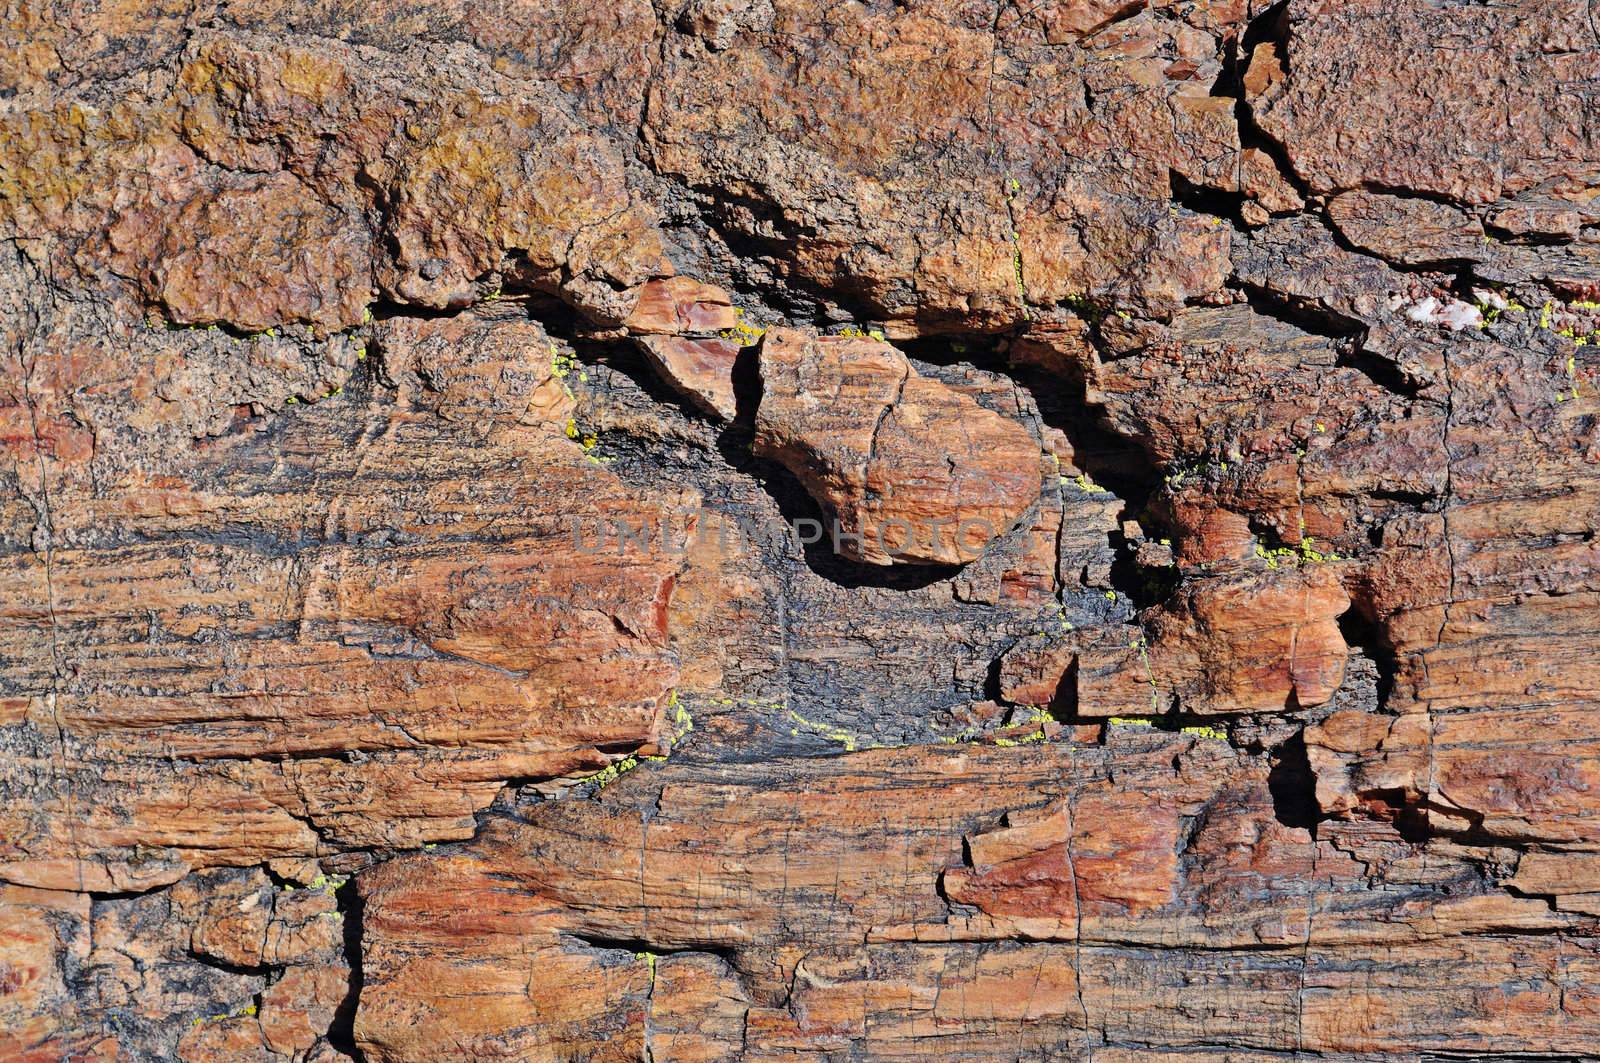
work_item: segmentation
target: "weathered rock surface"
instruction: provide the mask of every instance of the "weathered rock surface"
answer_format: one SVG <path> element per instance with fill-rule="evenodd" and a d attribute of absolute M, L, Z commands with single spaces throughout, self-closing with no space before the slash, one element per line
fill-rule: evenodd
<path fill-rule="evenodd" d="M 1022 427 L 938 381 L 922 377 L 893 345 L 869 338 L 814 336 L 787 329 L 772 329 L 762 339 L 759 356 L 762 397 L 755 424 L 755 453 L 780 462 L 798 477 L 829 518 L 827 533 L 837 553 L 868 564 L 917 563 L 962 564 L 979 558 L 991 540 L 1007 534 L 1037 497 L 1037 444 Z"/>
<path fill-rule="evenodd" d="M 0 74 L 0 821 L 0 1057 L 7 1059 L 1091 1060 L 1101 1063 L 1600 1059 L 1600 665 L 1600 334 L 1594 14 L 1580 2 L 1387 0 L 821 3 L 816 0 L 204 4 L 12 6 L 0 22 L 11 63 Z M 837 517 L 839 545 L 791 530 Z"/>
<path fill-rule="evenodd" d="M 712 995 L 742 1018 L 700 1028 L 722 1055 L 762 1059 L 850 1050 L 890 1058 L 931 1050 L 979 1059 L 1014 1058 L 1017 1049 L 1072 1058 L 1130 1038 L 1157 1052 L 1218 1040 L 1331 1054 L 1373 1052 L 1408 1027 L 1431 1031 L 1416 1041 L 1445 1052 L 1514 1053 L 1533 1046 L 1583 1052 L 1597 1034 L 1594 1017 L 1562 1003 L 1597 960 L 1585 941 L 1556 944 L 1583 920 L 1487 885 L 1461 850 L 1436 849 L 1425 872 L 1394 829 L 1337 824 L 1318 839 L 1277 822 L 1262 765 L 1214 740 L 1144 731 L 1097 746 L 887 750 L 783 765 L 789 788 L 770 788 L 762 768 L 648 768 L 593 803 L 553 805 L 491 824 L 471 846 L 447 855 L 398 861 L 367 877 L 368 968 L 355 1034 L 374 1059 L 429 1059 L 443 1052 L 621 1056 L 654 1047 L 654 1014 L 689 1007 L 673 967 L 690 959 L 712 972 Z M 1406 894 L 1371 893 L 1366 886 L 1369 860 L 1414 883 Z M 561 985 L 561 993 L 529 995 L 528 970 Z M 1532 982 L 1510 995 L 1499 984 L 1520 966 Z M 1427 1017 L 1444 999 L 1457 1019 L 1445 1030 Z M 1443 987 L 1425 974 L 1443 963 L 1456 975 Z M 1349 971 L 1385 970 L 1382 990 Z M 641 818 L 633 803 L 643 797 L 655 811 Z"/>

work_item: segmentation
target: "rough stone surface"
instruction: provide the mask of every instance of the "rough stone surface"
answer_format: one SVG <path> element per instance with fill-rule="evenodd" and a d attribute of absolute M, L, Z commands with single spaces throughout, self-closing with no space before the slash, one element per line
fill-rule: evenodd
<path fill-rule="evenodd" d="M 876 566 L 895 563 L 962 564 L 979 558 L 990 541 L 1008 533 L 1037 497 L 1037 444 L 1022 427 L 940 382 L 922 377 L 893 345 L 869 338 L 817 337 L 786 329 L 772 329 L 763 339 L 758 356 L 763 398 L 756 418 L 755 453 L 780 462 L 798 477 L 829 518 L 824 532 L 838 554 Z"/>
<path fill-rule="evenodd" d="M 730 0 L 11 5 L 0 30 L 0 456 L 0 1058 L 23 1060 L 1080 1060 L 1098 1063 L 1412 1063 L 1600 1060 L 1600 539 L 1600 189 L 1594 12 L 1575 0 L 1096 0 L 1089 2 Z M 948 529 L 941 543 L 895 554 L 900 522 Z M 837 516 L 846 538 L 791 533 Z"/>

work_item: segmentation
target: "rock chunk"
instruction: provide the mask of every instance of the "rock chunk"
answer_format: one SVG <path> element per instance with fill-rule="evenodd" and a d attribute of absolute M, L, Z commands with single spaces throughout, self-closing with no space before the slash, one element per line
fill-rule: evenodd
<path fill-rule="evenodd" d="M 637 304 L 623 325 L 636 336 L 651 365 L 664 380 L 697 407 L 724 420 L 732 420 L 736 411 L 732 368 L 743 343 L 730 335 L 739 323 L 739 314 L 723 289 L 685 277 L 653 279 L 640 287 Z"/>
<path fill-rule="evenodd" d="M 701 333 L 732 329 L 739 319 L 727 293 L 719 287 L 702 283 L 688 277 L 668 277 L 650 280 L 639 288 L 638 299 L 632 312 L 624 323 L 630 332 L 637 334 L 662 334 Z"/>
<path fill-rule="evenodd" d="M 1483 226 L 1476 218 L 1459 208 L 1427 199 L 1382 195 L 1353 191 L 1334 198 L 1328 205 L 1329 216 L 1348 242 L 1397 264 L 1411 266 L 1477 260 L 1486 257 Z"/>
<path fill-rule="evenodd" d="M 1038 445 L 1024 428 L 937 381 L 920 376 L 894 346 L 870 338 L 810 336 L 797 330 L 773 329 L 765 335 L 759 356 L 764 395 L 757 416 L 756 453 L 778 461 L 795 474 L 836 525 L 828 531 L 837 554 L 867 564 L 965 564 L 978 558 L 991 541 L 1012 529 L 1038 496 Z"/>
<path fill-rule="evenodd" d="M 663 256 L 648 204 L 635 202 L 625 184 L 623 160 L 608 139 L 573 127 L 549 109 L 528 103 L 483 104 L 464 97 L 424 143 L 400 155 L 385 233 L 393 258 L 378 270 L 379 285 L 397 300 L 437 309 L 462 307 L 474 298 L 474 280 L 509 262 L 517 263 L 516 284 L 563 292 L 596 319 L 619 320 L 632 310 L 618 295 L 673 270 Z"/>
<path fill-rule="evenodd" d="M 313 323 L 334 330 L 357 325 L 371 296 L 371 236 L 359 219 L 323 202 L 293 177 L 280 174 L 249 188 L 224 190 L 188 204 L 172 222 L 146 283 L 147 295 L 163 304 L 174 320 L 188 324 L 228 323 L 253 332 L 293 322 Z"/>
<path fill-rule="evenodd" d="M 1283 74 L 1282 54 L 1268 43 L 1258 48 L 1245 83 L 1255 117 L 1265 132 L 1283 145 L 1298 174 L 1318 193 L 1366 185 L 1483 205 L 1554 180 L 1587 173 L 1594 150 L 1593 134 L 1584 117 L 1586 104 L 1565 89 L 1578 72 L 1592 67 L 1592 28 L 1581 4 L 1524 4 L 1512 9 L 1475 5 L 1442 6 L 1422 0 L 1364 1 L 1343 4 L 1295 3 L 1288 6 L 1287 76 Z M 1461 49 L 1459 41 L 1493 42 L 1493 47 Z"/>
<path fill-rule="evenodd" d="M 701 338 L 677 336 L 652 335 L 641 338 L 639 342 L 652 366 L 665 381 L 697 407 L 724 420 L 732 420 L 736 413 L 736 400 L 733 382 L 734 365 L 742 346 L 737 340 L 714 336 Z"/>

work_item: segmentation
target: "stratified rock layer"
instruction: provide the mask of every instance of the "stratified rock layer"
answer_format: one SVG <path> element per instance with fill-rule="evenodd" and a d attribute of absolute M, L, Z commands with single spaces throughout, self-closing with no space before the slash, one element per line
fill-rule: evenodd
<path fill-rule="evenodd" d="M 1600 1059 L 1600 664 L 1600 290 L 1592 12 L 1577 2 L 1098 0 L 1091 2 L 712 0 L 203 5 L 12 5 L 0 89 L 0 728 L 0 1058 L 26 1060 L 1092 1060 L 1098 1063 L 1420 1062 Z"/>

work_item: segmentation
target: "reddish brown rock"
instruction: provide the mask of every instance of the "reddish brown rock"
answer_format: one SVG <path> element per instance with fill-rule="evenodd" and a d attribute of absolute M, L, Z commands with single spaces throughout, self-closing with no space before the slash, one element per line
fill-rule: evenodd
<path fill-rule="evenodd" d="M 294 322 L 307 322 L 335 331 L 357 324 L 372 297 L 370 235 L 362 223 L 315 199 L 297 180 L 286 176 L 252 187 L 225 190 L 190 204 L 170 221 L 148 284 L 150 297 L 161 304 L 174 321 L 184 324 L 228 323 L 250 332 Z"/>
<path fill-rule="evenodd" d="M 737 331 L 742 311 L 734 309 L 725 291 L 682 276 L 649 281 L 640 290 L 635 308 L 623 325 L 636 337 L 652 366 L 662 378 L 700 410 L 724 420 L 732 420 L 738 412 L 733 382 L 735 361 L 746 340 Z M 747 326 L 752 337 L 760 333 Z"/>
<path fill-rule="evenodd" d="M 422 141 L 394 162 L 397 178 L 384 236 L 394 249 L 393 266 L 380 272 L 380 283 L 398 297 L 430 307 L 456 307 L 472 299 L 474 280 L 501 266 L 505 255 L 517 253 L 530 284 L 579 283 L 598 312 L 624 317 L 615 294 L 603 294 L 595 284 L 634 287 L 654 274 L 669 273 L 645 205 L 633 203 L 623 179 L 623 163 L 606 139 L 574 129 L 532 104 L 489 104 L 465 98 Z"/>
<path fill-rule="evenodd" d="M 90 1059 L 115 1059 L 115 1039 L 95 1035 L 79 1014 L 79 1005 L 68 985 L 68 969 L 81 965 L 88 956 L 90 899 L 87 895 L 6 885 L 0 893 L 0 985 L 5 988 L 0 997 L 0 1051 L 9 1058 L 34 1060 L 59 1058 L 80 1050 Z"/>
<path fill-rule="evenodd" d="M 963 564 L 980 557 L 990 541 L 1009 532 L 1037 497 L 1037 444 L 1024 429 L 938 382 L 919 375 L 892 345 L 874 340 L 808 336 L 793 330 L 775 329 L 768 331 L 759 351 L 763 392 L 756 425 L 756 452 L 785 464 L 801 481 L 837 527 L 834 548 L 844 556 L 869 564 L 916 563 Z"/>
<path fill-rule="evenodd" d="M 0 1056 L 9 1059 L 903 1059 L 1225 1063 L 1589 1058 L 1600 1041 L 1595 617 L 1600 611 L 1600 261 L 1586 86 L 1597 52 L 1584 5 L 1197 1 L 847 4 L 809 1 L 260 3 L 19 6 L 0 21 L 11 63 L 0 85 L 0 615 Z M 981 514 L 997 533 L 910 559 L 796 541 L 786 526 L 820 501 L 860 532 Z"/>
<path fill-rule="evenodd" d="M 522 313 L 521 305 L 510 301 L 447 318 L 391 318 L 371 330 L 373 346 L 384 361 L 384 368 L 405 397 L 434 409 L 445 420 L 481 426 L 509 419 L 523 425 L 566 428 L 577 407 L 567 380 L 573 370 L 572 354 Z"/>
<path fill-rule="evenodd" d="M 732 307 L 727 293 L 721 289 L 686 277 L 671 277 L 650 281 L 641 288 L 633 311 L 623 324 L 631 333 L 646 335 L 671 335 L 718 332 L 732 329 L 738 321 L 738 312 Z"/>
<path fill-rule="evenodd" d="M 409 845 L 472 832 L 472 813 L 490 802 L 506 779 L 598 770 L 620 749 L 657 746 L 677 664 L 666 644 L 666 606 L 681 558 L 668 552 L 641 558 L 595 548 L 618 521 L 638 528 L 683 510 L 637 499 L 557 425 L 527 412 L 549 396 L 561 415 L 552 341 L 527 323 L 460 320 L 383 329 L 386 366 L 432 381 L 407 390 L 430 407 L 353 407 L 335 400 L 299 411 L 266 437 L 320 470 L 250 458 L 261 436 L 241 435 L 184 459 L 184 487 L 131 470 L 116 494 L 73 515 L 59 509 L 52 531 L 59 536 L 119 528 L 145 542 L 9 556 L 8 674 L 36 692 L 20 702 L 15 722 L 50 727 L 51 740 L 22 741 L 2 766 L 7 785 L 28 788 L 58 777 L 77 780 L 35 808 L 12 803 L 2 862 L 11 880 L 67 888 L 142 888 L 179 879 L 190 868 L 330 852 L 331 845 Z M 232 541 L 195 541 L 218 512 L 238 530 Z M 564 495 L 572 505 L 536 519 L 526 500 Z M 496 547 L 465 552 L 449 544 L 470 528 Z M 73 691 L 52 688 L 53 659 L 71 663 Z M 21 648 L 54 629 L 56 658 Z M 133 566 L 145 572 L 138 584 L 106 579 Z M 95 752 L 115 740 L 115 757 Z M 403 468 L 404 492 L 390 478 Z"/>
<path fill-rule="evenodd" d="M 914 1052 L 931 1033 L 977 1058 L 998 1058 L 988 1037 L 1075 1051 L 1145 1030 L 1157 1006 L 1184 1017 L 1156 1041 L 1174 1049 L 1207 1030 L 1272 1048 L 1312 1042 L 1330 1051 L 1360 1051 L 1418 1020 L 1426 974 L 1447 967 L 1466 980 L 1448 993 L 1465 1018 L 1448 1040 L 1460 1052 L 1494 1043 L 1579 1044 L 1587 1025 L 1542 991 L 1514 1002 L 1488 991 L 1517 962 L 1551 964 L 1552 994 L 1595 960 L 1587 948 L 1564 961 L 1536 935 L 1515 946 L 1482 931 L 1570 927 L 1577 918 L 1482 888 L 1429 907 L 1365 892 L 1362 869 L 1340 847 L 1363 846 L 1367 859 L 1402 860 L 1399 839 L 1338 834 L 1319 841 L 1277 822 L 1247 759 L 1191 736 L 1147 734 L 1083 756 L 1069 747 L 880 751 L 800 766 L 792 793 L 766 795 L 752 772 L 698 776 L 670 768 L 634 784 L 657 803 L 648 822 L 627 813 L 624 793 L 589 807 L 548 806 L 524 822 L 500 822 L 464 853 L 369 876 L 370 963 L 357 1030 L 367 1051 L 382 1059 L 425 1058 L 446 1021 L 472 1043 L 522 1051 L 581 1050 L 598 1036 L 552 1022 L 525 1025 L 529 1007 L 548 1008 L 565 993 L 564 1015 L 585 1014 L 617 1044 L 651 1045 L 663 979 L 648 983 L 652 952 L 694 950 L 713 939 L 729 943 L 741 992 L 718 988 L 719 999 L 747 1000 L 743 1037 L 760 1030 L 762 1050 Z M 1339 977 L 1348 964 L 1390 962 L 1402 942 L 1407 952 L 1383 1010 L 1351 1020 L 1380 991 Z M 531 948 L 556 980 L 534 994 L 514 974 Z M 407 1004 L 422 977 L 448 987 L 420 1014 Z M 427 957 L 445 939 L 472 950 L 446 970 Z M 806 840 L 766 828 L 780 799 Z M 1240 1011 L 1177 1009 L 1178 1000 L 1234 999 Z M 1318 1003 L 1297 1021 L 1301 983 L 1319 986 Z M 1012 827 L 973 829 L 1010 808 Z M 1434 871 L 1462 883 L 1473 873 L 1439 864 Z M 858 830 L 894 806 L 887 829 Z M 892 795 L 877 785 L 887 772 L 897 781 Z M 590 971 L 585 988 L 563 972 Z M 724 1053 L 737 1035 L 723 1026 Z M 639 941 L 642 956 L 616 947 Z"/>
<path fill-rule="evenodd" d="M 1140 802 L 1126 802 L 1100 795 L 1079 795 L 1070 802 L 1034 812 L 1009 815 L 1006 829 L 967 839 L 972 869 L 956 868 L 944 874 L 944 887 L 952 901 L 979 909 L 988 932 L 1020 935 L 1035 938 L 1075 938 L 1084 908 L 1135 913 L 1169 904 L 1176 881 L 1177 814 L 1167 815 Z M 1082 818 L 1092 825 L 1086 832 Z"/>
<path fill-rule="evenodd" d="M 1062 695 L 1063 682 L 1078 657 L 1079 640 L 1071 637 L 1059 637 L 1041 632 L 1011 648 L 1000 660 L 999 689 L 1006 701 L 1022 705 L 1051 705 Z"/>
<path fill-rule="evenodd" d="M 1327 209 L 1329 218 L 1349 243 L 1401 265 L 1413 266 L 1468 261 L 1485 257 L 1487 240 L 1480 220 L 1463 210 L 1430 200 L 1356 192 L 1346 192 L 1330 200 Z"/>
<path fill-rule="evenodd" d="M 1202 580 L 1149 621 L 1151 659 L 1157 687 L 1172 685 L 1185 708 L 1195 712 L 1274 711 L 1290 705 L 1309 707 L 1325 703 L 1341 685 L 1348 651 L 1336 619 L 1350 607 L 1337 574 L 1314 563 L 1300 568 L 1282 567 L 1263 578 Z"/>
<path fill-rule="evenodd" d="M 1024 22 L 1036 21 L 1046 39 L 1053 44 L 1064 44 L 1090 33 L 1115 20 L 1133 15 L 1147 6 L 1147 0 L 1079 0 L 1079 2 L 1054 3 L 1028 10 L 1023 17 Z"/>
<path fill-rule="evenodd" d="M 653 166 L 698 187 L 725 190 L 730 207 L 717 218 L 718 235 L 730 245 L 754 249 L 772 274 L 914 331 L 958 329 L 961 322 L 1002 329 L 1026 319 L 1029 304 L 1049 306 L 1085 297 L 1167 311 L 1219 288 L 1226 274 L 1227 238 L 1210 219 L 1169 208 L 1172 172 L 1197 183 L 1234 185 L 1238 144 L 1230 101 L 1207 92 L 1221 70 L 1221 26 L 1195 10 L 1211 31 L 1148 15 L 1117 20 L 1144 5 L 1134 3 L 1068 3 L 999 10 L 996 16 L 943 5 L 899 13 L 802 3 L 770 12 L 760 3 L 717 22 L 713 47 L 668 47 L 643 130 Z M 1075 36 L 1109 23 L 1077 46 Z M 791 75 L 797 65 L 812 72 L 803 80 Z"/>
<path fill-rule="evenodd" d="M 721 337 L 645 336 L 640 342 L 652 366 L 697 408 L 724 420 L 732 420 L 737 414 L 737 399 L 733 385 L 734 367 L 742 346 L 739 340 Z"/>
<path fill-rule="evenodd" d="M 1336 5 L 1302 1 L 1289 5 L 1287 49 L 1291 73 L 1251 103 L 1260 124 L 1284 145 L 1299 172 L 1317 192 L 1371 185 L 1448 197 L 1470 204 L 1487 202 L 1581 170 L 1595 149 L 1579 118 L 1580 106 L 1559 88 L 1595 45 L 1581 6 L 1529 4 L 1509 16 L 1504 11 L 1466 6 L 1442 11 L 1428 3 L 1381 4 L 1371 0 Z M 1463 38 L 1495 42 L 1492 47 L 1455 55 L 1448 42 Z M 1512 143 L 1532 132 L 1545 147 L 1533 156 L 1511 150 Z"/>

